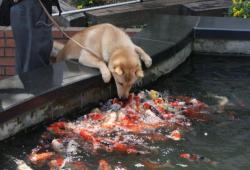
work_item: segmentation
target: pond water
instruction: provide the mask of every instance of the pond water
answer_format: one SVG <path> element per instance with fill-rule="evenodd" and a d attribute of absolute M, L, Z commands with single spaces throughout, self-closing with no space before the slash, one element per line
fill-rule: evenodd
<path fill-rule="evenodd" d="M 206 103 L 215 109 L 219 109 L 218 104 L 224 101 L 225 107 L 219 111 L 222 113 L 216 113 L 212 122 L 206 124 L 197 122 L 193 125 L 193 129 L 185 134 L 184 140 L 177 142 L 170 141 L 157 144 L 161 149 L 160 153 L 148 155 L 147 159 L 164 164 L 168 159 L 175 168 L 166 168 L 169 169 L 184 169 L 189 170 L 211 169 L 244 170 L 249 169 L 250 165 L 250 86 L 250 58 L 234 56 L 230 57 L 221 56 L 197 56 L 193 55 L 180 67 L 172 73 L 159 79 L 149 86 L 144 88 L 155 90 L 173 95 L 182 95 L 194 97 Z M 27 161 L 27 155 L 36 145 L 40 136 L 46 127 L 42 125 L 33 129 L 29 129 L 27 133 L 21 133 L 11 138 L 0 143 L 0 161 L 1 169 L 11 170 L 17 167 L 15 163 L 14 158 Z M 141 167 L 140 156 L 112 155 L 103 153 L 100 157 L 105 157 L 113 164 L 126 164 L 127 169 L 146 169 L 145 167 Z M 179 154 L 184 152 L 198 154 L 217 162 L 216 166 L 203 161 L 190 161 L 180 158 Z M 88 159 L 98 159 L 98 155 L 96 158 L 85 158 Z M 187 165 L 187 167 L 182 167 L 179 165 Z M 33 169 L 43 169 L 37 167 Z"/>

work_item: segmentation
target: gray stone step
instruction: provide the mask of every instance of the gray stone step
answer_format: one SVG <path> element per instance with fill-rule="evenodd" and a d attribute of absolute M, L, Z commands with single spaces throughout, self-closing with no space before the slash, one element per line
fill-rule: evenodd
<path fill-rule="evenodd" d="M 226 9 L 230 6 L 231 2 L 230 0 L 146 0 L 140 3 L 126 5 L 112 8 L 96 10 L 87 12 L 88 19 L 94 24 L 108 22 L 112 23 L 116 25 L 124 27 L 134 25 L 139 25 L 144 22 L 148 20 L 155 14 L 163 14 L 186 15 L 200 15 L 198 14 L 207 15 L 211 15 L 220 16 L 225 13 L 225 9 Z"/>
<path fill-rule="evenodd" d="M 222 16 L 227 15 L 227 11 L 230 6 L 232 5 L 232 1 L 230 0 L 208 0 L 206 1 L 195 2 L 184 4 L 183 3 L 184 10 L 187 10 L 184 13 L 192 15 L 196 15 L 215 16 Z"/>

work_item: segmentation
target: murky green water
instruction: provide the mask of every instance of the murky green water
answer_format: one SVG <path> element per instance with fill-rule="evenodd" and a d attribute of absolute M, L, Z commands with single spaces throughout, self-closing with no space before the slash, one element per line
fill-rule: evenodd
<path fill-rule="evenodd" d="M 238 170 L 236 169 L 245 170 L 250 169 L 250 77 L 250 59 L 242 57 L 192 56 L 187 62 L 170 75 L 161 78 L 157 81 L 146 88 L 169 93 L 173 95 L 181 95 L 192 96 L 201 100 L 210 105 L 216 110 L 221 98 L 228 100 L 222 113 L 214 115 L 215 120 L 209 124 L 195 123 L 193 130 L 185 134 L 185 140 L 178 142 L 169 141 L 164 143 L 157 144 L 162 148 L 160 153 L 154 154 L 146 157 L 151 160 L 163 163 L 168 160 L 177 167 L 171 169 L 201 170 L 199 169 Z M 41 134 L 45 129 L 42 125 L 37 128 L 29 130 L 29 132 L 20 134 L 10 139 L 0 143 L 0 161 L 1 169 L 6 169 L 11 170 L 17 168 L 12 158 L 17 158 L 22 160 L 26 160 L 26 155 L 31 149 L 35 147 Z M 127 169 L 146 169 L 142 167 L 138 168 L 134 165 L 140 165 L 141 161 L 145 157 L 120 155 L 101 155 L 100 158 L 107 157 L 112 164 L 126 164 Z M 179 154 L 183 152 L 200 154 L 219 163 L 215 166 L 202 161 L 198 162 L 191 162 L 180 158 Z M 184 164 L 189 166 L 184 168 L 175 164 Z M 89 160 L 89 162 L 93 162 L 96 160 Z M 232 112 L 236 113 L 234 115 L 230 114 Z M 95 159 L 100 159 L 97 155 Z"/>

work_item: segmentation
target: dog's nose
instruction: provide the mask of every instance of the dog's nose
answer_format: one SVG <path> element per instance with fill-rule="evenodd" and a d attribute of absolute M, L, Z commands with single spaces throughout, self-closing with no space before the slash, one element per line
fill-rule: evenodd
<path fill-rule="evenodd" d="M 120 99 L 120 100 L 125 101 L 129 98 L 125 96 L 121 96 Z"/>
<path fill-rule="evenodd" d="M 128 97 L 123 97 L 119 99 L 123 102 L 127 102 L 128 101 Z"/>

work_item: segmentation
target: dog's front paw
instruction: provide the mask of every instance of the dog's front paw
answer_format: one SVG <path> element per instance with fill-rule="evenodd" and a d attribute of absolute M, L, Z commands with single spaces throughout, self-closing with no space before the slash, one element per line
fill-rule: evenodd
<path fill-rule="evenodd" d="M 110 82 L 111 78 L 111 74 L 110 71 L 105 71 L 103 72 L 102 73 L 102 78 L 105 83 L 106 83 Z"/>
<path fill-rule="evenodd" d="M 149 58 L 147 58 L 144 62 L 147 68 L 149 68 L 152 64 L 152 60 L 149 56 Z"/>

